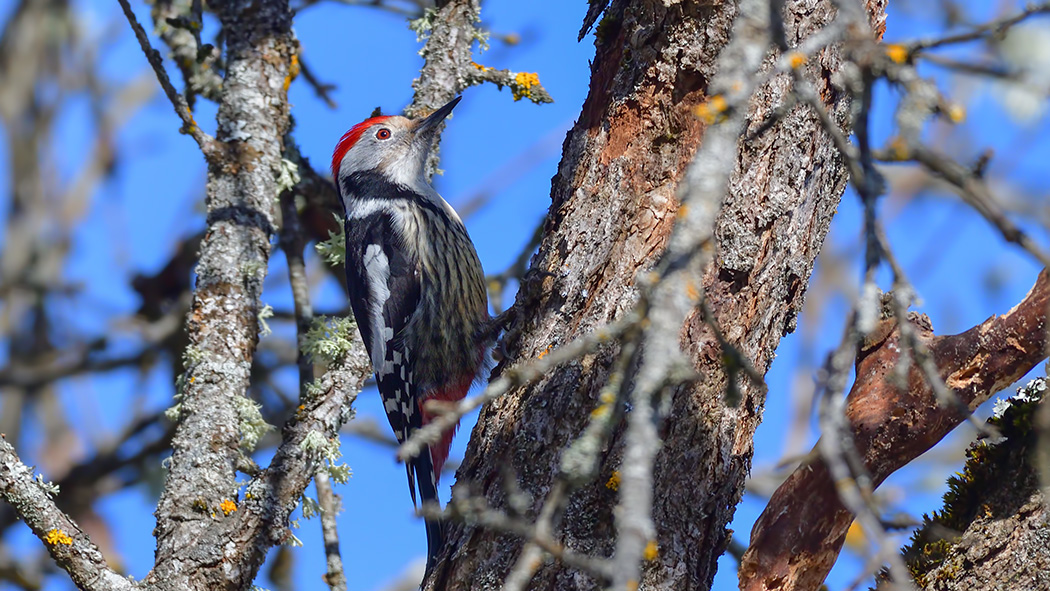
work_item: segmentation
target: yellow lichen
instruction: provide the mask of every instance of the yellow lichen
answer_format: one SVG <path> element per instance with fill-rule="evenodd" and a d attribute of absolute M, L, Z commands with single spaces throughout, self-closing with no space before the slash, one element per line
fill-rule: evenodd
<path fill-rule="evenodd" d="M 894 63 L 903 64 L 908 60 L 910 51 L 903 45 L 899 44 L 888 44 L 885 49 L 887 55 Z"/>
<path fill-rule="evenodd" d="M 686 293 L 690 300 L 694 301 L 698 301 L 700 296 L 699 290 L 694 282 L 688 281 L 686 284 Z"/>
<path fill-rule="evenodd" d="M 548 346 L 545 350 L 540 352 L 537 356 L 537 359 L 542 359 L 545 357 L 551 352 L 552 348 L 551 346 Z"/>
<path fill-rule="evenodd" d="M 965 108 L 961 105 L 952 103 L 948 108 L 946 114 L 949 120 L 953 123 L 958 124 L 965 120 L 966 114 Z"/>
<path fill-rule="evenodd" d="M 45 536 L 45 542 L 52 546 L 60 544 L 69 546 L 73 544 L 73 539 L 63 531 L 59 529 L 50 529 Z"/>
<path fill-rule="evenodd" d="M 644 560 L 650 561 L 656 559 L 658 555 L 658 545 L 656 540 L 649 540 L 643 552 L 643 556 Z"/>
<path fill-rule="evenodd" d="M 300 69 L 299 59 L 297 54 L 292 54 L 289 65 L 288 73 L 284 80 L 283 87 L 285 92 L 287 92 L 292 81 L 298 76 Z"/>
<path fill-rule="evenodd" d="M 695 115 L 703 120 L 708 124 L 712 124 L 720 120 L 725 112 L 728 108 L 728 104 L 725 98 L 721 95 L 715 95 L 705 102 L 698 105 L 693 109 Z"/>
<path fill-rule="evenodd" d="M 515 101 L 525 98 L 531 97 L 531 88 L 540 84 L 538 74 L 534 73 L 520 72 L 515 75 L 515 82 L 512 87 L 513 97 Z"/>
<path fill-rule="evenodd" d="M 897 160 L 905 160 L 908 158 L 910 151 L 907 144 L 904 139 L 898 136 L 890 141 L 889 146 L 893 158 Z"/>
<path fill-rule="evenodd" d="M 613 471 L 610 477 L 605 485 L 608 489 L 616 491 L 618 489 L 621 479 L 619 471 Z"/>
<path fill-rule="evenodd" d="M 220 503 L 219 508 L 223 511 L 224 515 L 228 515 L 233 512 L 237 511 L 237 506 L 235 502 L 229 499 L 225 499 Z"/>
<path fill-rule="evenodd" d="M 854 551 L 863 554 L 867 548 L 866 540 L 864 531 L 861 525 L 858 521 L 854 521 L 847 530 L 845 541 L 845 545 Z"/>
<path fill-rule="evenodd" d="M 806 61 L 806 56 L 800 52 L 795 51 L 788 54 L 788 60 L 789 64 L 792 69 L 797 69 L 804 65 Z"/>

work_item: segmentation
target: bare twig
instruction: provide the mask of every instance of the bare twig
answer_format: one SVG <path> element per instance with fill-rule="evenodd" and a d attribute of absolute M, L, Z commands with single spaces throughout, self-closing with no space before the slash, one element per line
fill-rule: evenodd
<path fill-rule="evenodd" d="M 559 479 L 552 486 L 536 521 L 532 536 L 526 538 L 526 542 L 517 561 L 505 579 L 503 591 L 523 591 L 527 589 L 536 571 L 542 563 L 542 558 L 545 553 L 544 546 L 548 548 L 562 548 L 554 542 L 553 534 L 557 519 L 564 507 L 567 485 L 564 480 Z"/>
<path fill-rule="evenodd" d="M 306 81 L 314 90 L 316 95 L 331 109 L 336 109 L 338 106 L 332 97 L 330 93 L 338 88 L 334 84 L 326 83 L 319 80 L 313 71 L 308 65 L 304 57 L 300 56 L 299 61 L 301 72 Z"/>
<path fill-rule="evenodd" d="M 1035 15 L 1050 13 L 1050 3 L 1045 2 L 1038 4 L 1031 4 L 1019 13 L 989 22 L 964 33 L 950 35 L 938 38 L 917 41 L 908 45 L 912 53 L 940 47 L 947 45 L 965 43 L 991 36 L 1001 35 L 1015 25 Z"/>
<path fill-rule="evenodd" d="M 306 400 L 309 387 L 314 378 L 313 364 L 305 352 L 306 336 L 314 319 L 303 253 L 304 239 L 293 192 L 289 190 L 281 194 L 282 226 L 280 237 L 280 244 L 286 255 L 296 320 L 297 333 L 300 400 Z M 340 503 L 338 496 L 334 492 L 326 468 L 322 463 L 314 473 L 314 481 L 321 510 L 320 518 L 327 568 L 325 580 L 331 591 L 347 591 L 347 581 L 340 553 L 338 530 L 336 518 Z"/>
<path fill-rule="evenodd" d="M 138 21 L 127 0 L 119 0 L 124 13 L 130 24 L 142 49 L 155 73 L 160 84 L 178 116 L 182 120 L 183 125 L 180 131 L 189 135 L 197 142 L 206 159 L 210 160 L 215 157 L 217 149 L 215 139 L 201 129 L 194 120 L 186 100 L 173 86 L 163 64 L 163 59 L 157 51 L 153 49 L 145 31 Z"/>
<path fill-rule="evenodd" d="M 905 589 L 912 589 L 911 580 L 906 565 L 897 551 L 897 543 L 885 533 L 878 510 L 874 505 L 872 492 L 874 485 L 857 450 L 845 412 L 846 399 L 845 388 L 851 364 L 855 358 L 861 334 L 858 330 L 859 314 L 854 312 L 840 344 L 834 353 L 830 356 L 820 408 L 820 420 L 821 436 L 817 446 L 833 480 L 840 500 L 857 518 L 877 553 L 888 558 L 893 582 Z"/>
<path fill-rule="evenodd" d="M 890 303 L 904 347 L 902 353 L 915 359 L 939 403 L 946 408 L 954 409 L 970 423 L 978 433 L 994 438 L 999 436 L 998 430 L 988 422 L 978 419 L 960 398 L 948 388 L 940 374 L 931 353 L 912 323 L 908 321 L 908 308 L 914 293 L 914 289 L 889 246 L 884 232 L 879 228 L 877 232 L 884 258 L 890 266 L 894 276 L 894 288 L 890 299 Z M 906 359 L 902 359 L 902 363 L 906 364 Z"/>
<path fill-rule="evenodd" d="M 905 157 L 921 164 L 928 170 L 938 175 L 952 185 L 963 199 L 997 229 L 1008 242 L 1015 243 L 1030 254 L 1044 267 L 1050 267 L 1050 256 L 1038 244 L 1007 217 L 985 181 L 973 173 L 971 169 L 917 142 L 908 146 Z M 884 150 L 880 155 L 896 160 L 900 156 Z"/>
<path fill-rule="evenodd" d="M 425 446 L 437 442 L 444 432 L 453 427 L 465 415 L 482 405 L 501 396 L 516 387 L 530 383 L 542 377 L 553 368 L 593 351 L 602 345 L 613 341 L 641 319 L 636 313 L 631 313 L 616 321 L 554 350 L 544 356 L 523 364 L 506 369 L 498 379 L 490 383 L 482 393 L 462 400 L 451 406 L 439 405 L 432 402 L 427 403 L 443 413 L 415 432 L 398 448 L 398 458 L 404 461 L 416 456 Z"/>
<path fill-rule="evenodd" d="M 573 567 L 606 579 L 610 573 L 608 561 L 580 554 L 560 544 L 547 532 L 538 532 L 537 527 L 522 519 L 512 517 L 501 511 L 495 510 L 488 506 L 484 498 L 470 495 L 461 489 L 457 489 L 450 504 L 444 511 L 433 505 L 424 505 L 419 512 L 425 518 L 463 522 L 478 525 L 496 531 L 515 534 L 534 544 L 538 549 Z M 550 512 L 544 522 L 550 522 L 556 512 L 555 508 L 564 502 L 564 489 L 555 496 L 549 496 L 543 508 Z M 553 486 L 552 493 L 557 492 Z"/>
<path fill-rule="evenodd" d="M 318 470 L 314 476 L 314 482 L 321 511 L 320 516 L 326 559 L 327 570 L 324 579 L 331 591 L 347 591 L 347 580 L 342 559 L 340 554 L 337 521 L 336 517 L 341 505 L 339 497 L 334 493 L 328 473 L 324 470 Z"/>

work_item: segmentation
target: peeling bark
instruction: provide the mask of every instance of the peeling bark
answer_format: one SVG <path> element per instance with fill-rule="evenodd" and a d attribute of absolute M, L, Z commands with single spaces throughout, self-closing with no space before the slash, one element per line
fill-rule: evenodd
<path fill-rule="evenodd" d="M 854 516 L 842 503 L 825 463 L 819 457 L 797 468 L 777 490 L 753 528 L 750 546 L 742 561 L 740 573 L 741 590 L 817 590 L 835 562 Z M 889 475 L 935 445 L 965 418 L 955 409 L 940 405 L 920 369 L 913 367 L 907 377 L 907 392 L 896 387 L 894 378 L 901 347 L 894 319 L 890 318 L 873 333 L 883 336 L 866 344 L 857 357 L 857 378 L 850 392 L 846 414 L 852 428 L 854 443 L 872 478 L 872 486 L 879 486 Z M 1014 309 L 958 335 L 935 336 L 926 317 L 909 318 L 928 347 L 943 379 L 960 401 L 972 410 L 1023 376 L 1046 357 L 1046 313 L 1050 299 L 1050 277 L 1044 270 L 1025 299 Z"/>

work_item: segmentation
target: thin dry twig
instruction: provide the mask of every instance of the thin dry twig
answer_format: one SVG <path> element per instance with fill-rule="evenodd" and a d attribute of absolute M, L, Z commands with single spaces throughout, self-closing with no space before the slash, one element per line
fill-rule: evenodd
<path fill-rule="evenodd" d="M 180 132 L 190 135 L 198 144 L 207 160 L 213 160 L 217 149 L 215 139 L 200 128 L 196 123 L 185 99 L 173 86 L 164 66 L 162 57 L 151 45 L 147 35 L 131 8 L 128 0 L 119 0 L 121 6 L 148 61 L 156 74 L 158 80 L 176 113 L 183 123 Z"/>
<path fill-rule="evenodd" d="M 819 421 L 822 436 L 818 442 L 817 447 L 834 481 L 841 502 L 856 516 L 876 553 L 885 556 L 888 560 L 893 582 L 905 589 L 912 589 L 911 578 L 903 559 L 897 551 L 897 544 L 886 532 L 874 501 L 872 481 L 856 448 L 845 410 L 846 402 L 845 387 L 862 333 L 858 329 L 860 314 L 854 311 L 838 348 L 829 357 L 820 406 Z"/>
<path fill-rule="evenodd" d="M 341 504 L 339 496 L 335 494 L 328 473 L 323 469 L 317 471 L 314 476 L 314 482 L 318 497 L 318 503 L 321 509 L 319 518 L 321 523 L 326 559 L 326 574 L 323 578 L 331 591 L 347 591 L 347 580 L 344 567 L 339 548 L 339 541 L 337 519 Z"/>
<path fill-rule="evenodd" d="M 465 415 L 484 404 L 501 396 L 513 388 L 528 384 L 539 379 L 556 366 L 570 361 L 595 350 L 604 344 L 611 343 L 640 320 L 639 314 L 629 313 L 622 318 L 549 352 L 544 356 L 523 364 L 506 369 L 498 379 L 490 383 L 482 393 L 462 400 L 451 406 L 428 402 L 431 408 L 443 412 L 421 429 L 417 430 L 399 447 L 397 456 L 402 462 L 414 457 L 426 446 L 437 442 L 444 432 L 453 427 Z"/>
<path fill-rule="evenodd" d="M 1009 29 L 1034 15 L 1050 13 L 1050 1 L 1039 4 L 1031 4 L 1019 13 L 986 23 L 966 32 L 932 39 L 917 41 L 907 45 L 911 54 L 948 45 L 964 43 L 978 40 L 986 37 L 1002 35 Z"/>
<path fill-rule="evenodd" d="M 293 191 L 285 191 L 280 197 L 283 222 L 280 235 L 280 244 L 286 255 L 289 280 L 293 296 L 297 333 L 300 399 L 305 400 L 308 395 L 308 389 L 314 378 L 313 364 L 304 351 L 307 333 L 314 319 L 303 253 L 304 239 Z M 326 571 L 325 580 L 331 591 L 347 591 L 347 581 L 340 553 L 338 529 L 336 519 L 340 504 L 338 496 L 334 492 L 326 468 L 322 463 L 314 473 L 314 481 L 320 507 L 320 520 L 326 558 Z"/>
<path fill-rule="evenodd" d="M 472 496 L 460 486 L 453 495 L 453 499 L 444 510 L 434 505 L 425 505 L 419 509 L 420 515 L 426 518 L 449 521 L 459 521 L 469 524 L 474 524 L 496 531 L 517 535 L 533 543 L 541 550 L 570 566 L 606 579 L 610 573 L 610 568 L 607 560 L 580 554 L 560 544 L 548 532 L 538 533 L 536 525 L 489 507 L 483 497 Z M 553 508 L 562 503 L 563 490 L 556 496 L 549 497 L 544 507 L 552 516 L 556 513 Z M 552 486 L 552 493 L 556 492 Z"/>

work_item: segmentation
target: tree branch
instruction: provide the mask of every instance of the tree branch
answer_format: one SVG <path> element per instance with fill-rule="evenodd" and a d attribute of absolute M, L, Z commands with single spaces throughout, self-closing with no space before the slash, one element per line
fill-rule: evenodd
<path fill-rule="evenodd" d="M 196 289 L 187 322 L 188 341 L 176 410 L 179 416 L 169 471 L 157 510 L 157 563 L 146 582 L 171 589 L 246 588 L 256 576 L 258 562 L 235 569 L 225 567 L 229 559 L 221 559 L 230 540 L 249 530 L 228 529 L 238 520 L 236 467 L 243 465 L 242 438 L 250 446 L 263 426 L 261 416 L 247 397 L 252 363 L 259 335 L 262 288 L 268 265 L 271 237 L 276 230 L 275 211 L 281 179 L 288 176 L 282 157 L 283 138 L 288 126 L 287 82 L 295 75 L 291 65 L 297 48 L 291 28 L 292 15 L 286 0 L 265 0 L 249 3 L 232 0 L 211 3 L 221 22 L 226 42 L 226 76 L 217 117 L 218 143 L 207 174 L 207 230 L 200 247 Z M 246 538 L 241 545 L 260 549 L 258 538 Z"/>
<path fill-rule="evenodd" d="M 122 8 L 148 61 L 153 69 L 161 86 L 183 124 L 180 131 L 189 135 L 197 142 L 205 157 L 210 162 L 217 154 L 216 140 L 202 130 L 196 123 L 185 99 L 173 86 L 163 64 L 163 59 L 159 53 L 153 49 L 146 33 L 138 21 L 127 0 L 119 0 Z"/>
<path fill-rule="evenodd" d="M 846 413 L 856 447 L 872 479 L 872 488 L 939 441 L 966 417 L 958 409 L 940 404 L 921 368 L 912 367 L 908 374 L 906 391 L 898 387 L 895 372 L 902 346 L 895 318 L 887 318 L 872 334 L 879 336 L 864 345 L 857 358 L 857 377 L 848 399 Z M 776 589 L 816 590 L 834 563 L 854 516 L 839 500 L 837 486 L 822 459 L 812 459 L 796 469 L 778 489 L 756 523 L 740 570 L 741 590 L 769 589 L 769 581 L 778 581 Z M 1046 317 L 1050 296 L 1050 277 L 1044 269 L 1026 298 L 1005 315 L 994 317 L 959 335 L 935 337 L 929 327 L 910 319 L 938 369 L 939 376 L 951 390 L 971 411 L 997 392 L 1013 383 L 1046 357 Z"/>
<path fill-rule="evenodd" d="M 32 470 L 21 462 L 12 446 L 0 434 L 0 497 L 12 506 L 33 532 L 44 544 L 51 556 L 59 566 L 68 573 L 77 587 L 86 591 L 122 591 L 135 589 L 135 585 L 111 569 L 97 547 L 79 527 L 55 505 L 50 495 L 57 494 L 57 488 L 48 489 L 53 486 L 32 475 Z"/>
<path fill-rule="evenodd" d="M 295 193 L 286 190 L 281 196 L 282 224 L 280 236 L 280 244 L 286 256 L 295 312 L 299 375 L 299 390 L 300 400 L 308 400 L 310 386 L 314 379 L 313 362 L 306 353 L 308 333 L 314 320 L 303 252 L 304 246 L 303 235 L 296 207 Z M 347 582 L 340 553 L 336 516 L 340 508 L 339 498 L 334 492 L 328 474 L 322 465 L 315 473 L 314 479 L 320 510 L 320 520 L 326 558 L 326 572 L 325 579 L 331 591 L 347 591 Z"/>
<path fill-rule="evenodd" d="M 478 65 L 473 60 L 472 46 L 476 42 L 487 44 L 486 34 L 476 26 L 480 19 L 480 0 L 451 0 L 435 9 L 427 9 L 422 17 L 412 22 L 412 27 L 421 37 L 426 35 L 426 42 L 420 53 L 425 61 L 419 77 L 412 83 L 415 90 L 413 100 L 403 113 L 412 119 L 424 115 L 442 106 L 469 87 L 487 81 L 510 86 L 514 92 L 515 100 L 526 96 L 537 103 L 553 102 L 535 74 L 500 71 Z M 439 161 L 440 129 L 434 140 L 434 146 L 429 155 L 426 167 L 428 178 L 436 171 Z"/>

